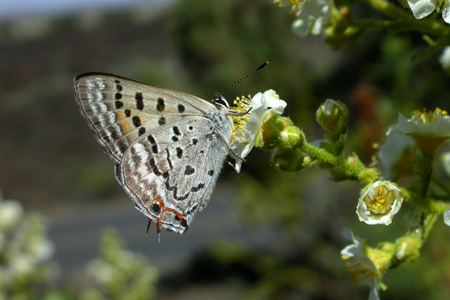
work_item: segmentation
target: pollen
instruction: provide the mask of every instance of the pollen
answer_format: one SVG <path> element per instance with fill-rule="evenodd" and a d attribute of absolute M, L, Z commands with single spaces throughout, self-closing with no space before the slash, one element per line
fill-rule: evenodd
<path fill-rule="evenodd" d="M 235 116 L 231 116 L 234 124 L 233 129 L 231 136 L 231 141 L 237 140 L 236 139 L 236 137 L 239 136 L 243 135 L 243 129 L 246 123 L 248 122 L 249 118 L 249 114 L 247 113 L 251 107 L 250 102 L 251 97 L 249 94 L 248 97 L 243 96 L 239 97 L 238 97 L 233 101 L 233 105 L 234 105 L 231 109 L 241 114 Z"/>
<path fill-rule="evenodd" d="M 273 4 L 277 5 L 278 7 L 282 7 L 287 5 L 291 5 L 290 15 L 291 14 L 295 14 L 297 18 L 298 17 L 302 8 L 303 3 L 307 1 L 312 1 L 310 0 L 273 0 Z"/>
<path fill-rule="evenodd" d="M 378 186 L 374 188 L 374 193 L 371 195 L 369 194 L 365 196 L 363 200 L 366 205 L 368 210 L 372 213 L 378 215 L 383 215 L 389 213 L 395 200 L 395 196 L 393 192 L 388 189 L 384 186 Z"/>
<path fill-rule="evenodd" d="M 433 111 L 427 111 L 426 109 L 413 111 L 411 114 L 417 116 L 420 120 L 423 125 L 431 125 L 435 123 L 440 118 L 448 115 L 447 111 L 437 108 Z"/>

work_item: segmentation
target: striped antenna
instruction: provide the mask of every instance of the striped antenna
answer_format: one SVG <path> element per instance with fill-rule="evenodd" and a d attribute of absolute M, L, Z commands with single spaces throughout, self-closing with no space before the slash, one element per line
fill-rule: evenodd
<path fill-rule="evenodd" d="M 269 64 L 269 63 L 270 62 L 266 61 L 256 69 L 250 73 L 238 80 L 224 89 L 220 92 L 215 94 L 216 97 L 219 97 L 222 93 L 226 91 L 237 84 L 251 76 L 255 73 L 263 68 Z"/>

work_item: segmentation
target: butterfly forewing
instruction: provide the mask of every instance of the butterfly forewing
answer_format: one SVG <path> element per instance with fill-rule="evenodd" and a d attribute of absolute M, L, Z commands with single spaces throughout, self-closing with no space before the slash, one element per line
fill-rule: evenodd
<path fill-rule="evenodd" d="M 183 234 L 197 212 L 206 206 L 228 151 L 232 128 L 232 119 L 226 115 L 228 109 L 216 107 L 209 102 L 188 94 L 142 83 L 114 75 L 95 73 L 89 73 L 75 77 L 76 98 L 82 113 L 95 133 L 99 142 L 116 163 L 116 176 L 119 182 L 134 201 L 137 208 L 161 227 Z"/>
<path fill-rule="evenodd" d="M 98 73 L 86 73 L 75 78 L 75 84 L 76 98 L 82 113 L 95 133 L 100 143 L 115 162 L 120 163 L 123 155 L 133 141 L 145 132 L 157 129 L 162 125 L 175 121 L 181 115 L 203 115 L 208 109 L 215 108 L 212 104 L 195 96 L 172 90 L 158 87 L 113 75 Z"/>

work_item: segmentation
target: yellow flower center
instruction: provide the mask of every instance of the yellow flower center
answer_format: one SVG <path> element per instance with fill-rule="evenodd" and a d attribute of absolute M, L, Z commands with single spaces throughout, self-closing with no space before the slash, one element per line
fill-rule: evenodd
<path fill-rule="evenodd" d="M 372 197 L 369 194 L 365 196 L 363 200 L 365 203 L 369 211 L 374 214 L 381 215 L 388 213 L 392 209 L 392 205 L 395 200 L 395 196 L 393 192 L 388 189 L 384 186 L 377 186 L 374 190 L 374 194 Z"/>
<path fill-rule="evenodd" d="M 363 286 L 374 280 L 376 273 L 364 263 L 362 262 L 358 262 L 356 263 L 346 263 L 344 267 L 345 271 L 351 274 L 355 288 L 360 288 L 358 287 Z M 344 260 L 348 260 L 352 258 L 348 257 L 342 256 L 341 258 Z"/>
<path fill-rule="evenodd" d="M 300 15 L 299 11 L 301 10 L 303 3 L 307 1 L 312 1 L 310 0 L 273 0 L 273 4 L 276 4 L 279 8 L 288 4 L 292 6 L 290 12 L 292 14 L 294 14 L 294 12 L 297 18 Z"/>
<path fill-rule="evenodd" d="M 411 114 L 418 117 L 423 125 L 430 125 L 434 124 L 437 120 L 444 116 L 448 116 L 448 113 L 444 110 L 442 110 L 438 108 L 437 108 L 433 111 L 427 111 L 426 109 L 413 111 Z"/>
<path fill-rule="evenodd" d="M 245 114 L 245 111 L 246 112 L 250 109 L 251 105 L 249 104 L 251 97 L 249 94 L 248 97 L 242 96 L 240 98 L 238 97 L 233 101 L 233 105 L 234 105 L 231 109 L 236 111 L 243 114 L 241 114 L 237 116 L 232 116 L 233 124 L 234 122 L 233 130 L 231 136 L 231 141 L 234 141 L 236 139 L 236 135 L 242 135 L 243 128 L 248 121 L 249 119 L 249 114 Z"/>

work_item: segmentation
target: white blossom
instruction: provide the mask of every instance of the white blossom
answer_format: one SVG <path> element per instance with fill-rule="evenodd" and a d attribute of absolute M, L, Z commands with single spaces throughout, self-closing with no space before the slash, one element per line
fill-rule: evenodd
<path fill-rule="evenodd" d="M 445 47 L 440 57 L 439 56 L 439 61 L 444 69 L 449 70 L 450 70 L 450 47 Z"/>
<path fill-rule="evenodd" d="M 294 33 L 301 37 L 309 35 L 319 35 L 323 30 L 327 24 L 330 18 L 331 11 L 330 7 L 333 0 L 314 0 L 304 2 L 299 11 L 297 12 L 298 18 L 293 22 L 292 27 Z"/>
<path fill-rule="evenodd" d="M 235 124 L 232 136 L 231 148 L 233 152 L 237 154 L 241 158 L 236 158 L 235 168 L 239 172 L 241 168 L 242 161 L 254 147 L 256 137 L 261 128 L 264 117 L 272 110 L 278 114 L 282 114 L 287 104 L 285 101 L 279 99 L 278 94 L 273 90 L 268 90 L 263 93 L 258 93 L 250 100 L 243 98 L 237 102 L 234 103 L 238 105 L 234 109 L 241 112 L 249 111 L 249 114 L 241 116 L 233 117 Z"/>
<path fill-rule="evenodd" d="M 446 225 L 450 226 L 450 209 L 447 209 L 444 213 L 444 221 Z"/>
<path fill-rule="evenodd" d="M 394 184 L 384 181 L 378 181 L 368 186 L 363 192 L 359 199 L 356 211 L 360 221 L 370 225 L 381 224 L 389 225 L 392 221 L 394 215 L 399 211 L 403 201 L 403 194 Z"/>
<path fill-rule="evenodd" d="M 359 237 L 354 235 L 352 231 L 347 229 L 343 233 L 344 237 L 345 237 L 354 243 L 345 247 L 341 252 L 341 258 L 346 262 L 345 269 L 347 272 L 351 274 L 356 288 L 363 286 L 369 286 L 371 289 L 369 295 L 369 300 L 379 300 L 379 285 L 376 268 L 373 262 L 366 254 L 366 246 L 363 240 Z"/>

